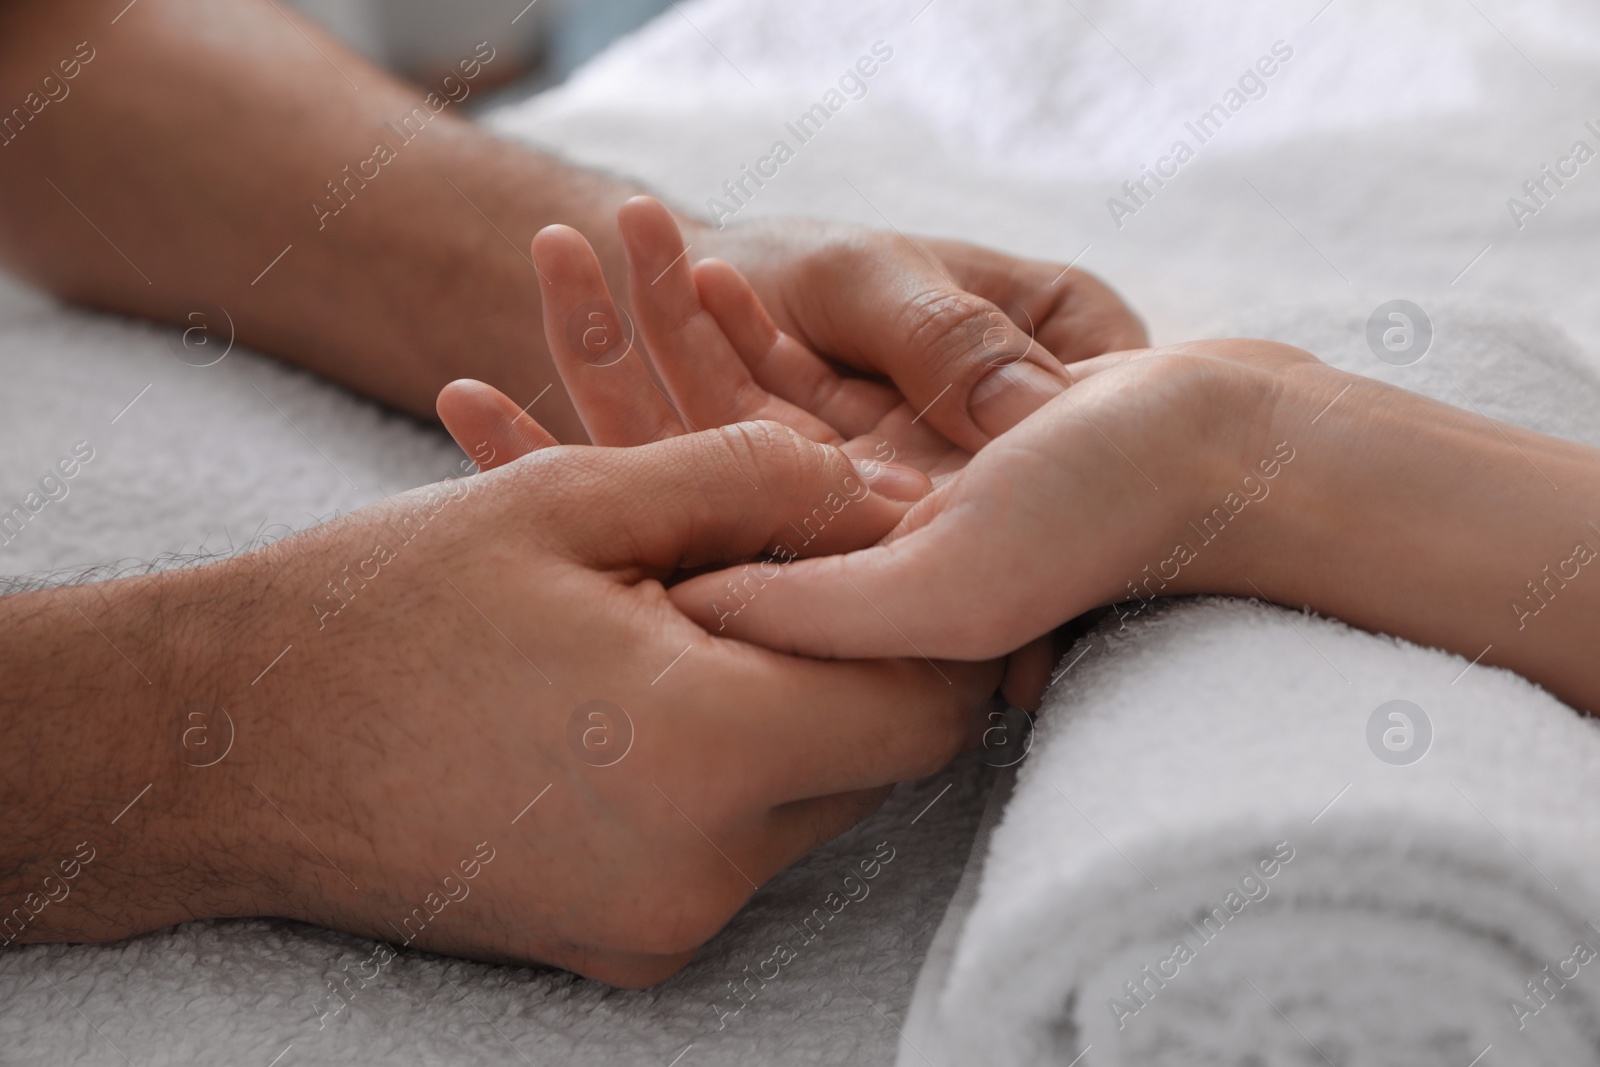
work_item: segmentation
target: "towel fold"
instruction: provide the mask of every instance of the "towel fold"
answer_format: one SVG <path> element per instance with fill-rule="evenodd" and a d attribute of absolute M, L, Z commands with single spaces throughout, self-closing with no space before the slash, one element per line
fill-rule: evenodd
<path fill-rule="evenodd" d="M 1600 797 L 1600 732 L 1590 721 L 1515 674 L 1273 605 L 1206 597 L 1106 621 L 1084 641 L 1048 697 L 1033 748 L 987 850 L 982 876 L 951 955 L 931 955 L 907 1025 L 900 1064 L 1277 1065 L 1579 1064 L 1600 1062 Z M 1497 416 L 1592 442 L 1598 385 L 1569 342 L 1544 323 L 1433 300 L 1437 350 L 1411 368 L 1389 368 L 1366 350 L 1361 323 L 1310 313 L 1243 324 L 1242 331 L 1301 343 L 1349 369 L 1371 371 L 1449 400 L 1476 397 Z"/>
<path fill-rule="evenodd" d="M 1234 1063 L 1467 1064 L 1493 1044 L 1494 1064 L 1600 1062 L 1600 895 L 1600 831 L 1591 815 L 1600 790 L 1600 738 L 1591 724 L 1520 678 L 1445 655 L 1260 605 L 1211 599 L 1100 630 L 1052 704 L 994 844 L 941 1001 L 950 1063 L 1066 1064 L 1089 1048 L 1084 1065 Z M 1368 724 L 1384 707 L 1376 746 Z M 1428 747 L 1417 763 L 1388 762 Z"/>

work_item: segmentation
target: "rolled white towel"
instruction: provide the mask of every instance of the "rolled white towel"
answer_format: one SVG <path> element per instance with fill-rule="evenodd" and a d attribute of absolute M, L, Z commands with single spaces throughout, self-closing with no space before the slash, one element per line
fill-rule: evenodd
<path fill-rule="evenodd" d="M 1051 708 L 992 845 L 979 894 L 941 999 L 949 1063 L 1066 1064 L 1089 1048 L 1083 1067 L 1130 1064 L 1468 1064 L 1491 1044 L 1495 1063 L 1600 1063 L 1600 930 L 1592 925 L 1600 882 L 1600 738 L 1592 724 L 1518 677 L 1464 661 L 1301 615 L 1286 619 L 1270 606 L 1212 599 L 1099 632 Z M 1412 765 L 1386 763 L 1369 745 L 1369 720 L 1391 699 L 1412 701 L 1410 752 L 1389 753 L 1380 734 L 1403 749 L 1405 724 L 1381 714 L 1377 746 L 1392 760 L 1428 748 Z"/>
<path fill-rule="evenodd" d="M 1600 1064 L 1600 733 L 1591 722 L 1515 674 L 1275 606 L 1210 597 L 1171 604 L 1124 621 L 1112 616 L 1087 638 L 1047 699 L 1034 745 L 996 828 L 967 913 L 959 896 L 920 985 L 901 1049 L 900 1064 L 1262 1065 Z M 1365 352 L 1358 321 L 1312 317 L 1241 331 L 1293 340 L 1351 369 L 1367 369 L 1461 404 L 1465 395 L 1496 416 L 1593 441 L 1595 378 L 1566 341 L 1549 327 L 1458 306 L 1436 310 L 1442 348 L 1414 367 L 1389 369 Z"/>

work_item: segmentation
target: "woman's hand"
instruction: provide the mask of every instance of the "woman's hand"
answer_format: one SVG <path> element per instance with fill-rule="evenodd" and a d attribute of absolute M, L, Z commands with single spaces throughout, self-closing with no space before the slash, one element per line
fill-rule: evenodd
<path fill-rule="evenodd" d="M 981 659 L 1007 654 L 1096 605 L 1220 587 L 1234 562 L 1255 544 L 1256 515 L 1228 510 L 1283 477 L 1303 431 L 1278 412 L 1285 391 L 1332 397 L 1347 379 L 1297 349 L 1265 342 L 1231 340 L 1109 354 L 1069 365 L 1070 388 L 976 454 L 963 470 L 914 507 L 883 544 L 849 554 L 792 563 L 748 606 L 727 597 L 729 572 L 700 575 L 673 588 L 673 601 L 702 624 L 767 646 L 822 656 L 921 654 Z M 1208 537 L 1207 521 L 1222 533 Z"/>
<path fill-rule="evenodd" d="M 955 658 L 999 656 L 1099 604 L 1126 603 L 1130 613 L 1158 595 L 1213 593 L 1259 597 L 1457 653 L 1472 662 L 1509 667 L 1580 708 L 1600 708 L 1600 679 L 1592 655 L 1600 634 L 1600 579 L 1590 575 L 1600 554 L 1600 452 L 1328 367 L 1301 350 L 1262 341 L 1231 339 L 1102 356 L 1070 366 L 1073 386 L 978 453 L 964 469 L 913 508 L 884 543 L 852 553 L 791 563 L 746 603 L 726 595 L 740 571 L 703 574 L 673 587 L 669 594 L 687 615 L 730 634 L 775 648 L 821 656 L 882 655 L 900 651 Z"/>

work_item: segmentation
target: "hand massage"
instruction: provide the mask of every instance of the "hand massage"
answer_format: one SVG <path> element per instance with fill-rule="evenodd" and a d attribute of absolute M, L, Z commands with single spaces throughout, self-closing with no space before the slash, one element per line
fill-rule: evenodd
<path fill-rule="evenodd" d="M 1458 122 L 1536 168 L 1547 145 L 1496 107 L 1536 95 L 1555 137 L 1584 116 L 1477 24 L 1394 97 L 1328 94 L 1382 11 L 1358 0 L 1284 20 L 1261 4 L 1218 15 L 1210 54 L 1150 13 L 1006 8 L 1084 68 L 1069 119 L 1019 89 L 1006 129 L 1031 122 L 1054 137 L 927 173 L 901 198 L 894 159 L 960 160 L 973 116 L 907 117 L 930 53 L 1006 38 L 975 6 L 808 15 L 771 3 L 704 0 L 668 12 L 553 91 L 478 114 L 464 104 L 498 53 L 484 40 L 438 85 L 402 81 L 277 0 L 8 0 L 0 26 L 0 356 L 8 375 L 1 515 L 0 789 L 11 828 L 0 844 L 0 1062 L 30 1062 L 491 1063 L 1600 1064 L 1600 834 L 1585 814 L 1600 786 L 1600 577 L 1600 317 L 1551 251 L 1600 239 L 1600 185 L 1505 220 L 1494 190 L 1524 196 L 1503 161 L 1478 173 L 1405 125 Z M 1339 213 L 1397 150 L 1452 196 L 1395 252 L 1403 192 L 1372 198 L 1370 230 Z M 1118 179 L 1167 151 L 1189 113 L 1230 112 L 1136 205 Z M 1538 36 L 1543 63 L 1600 44 L 1600 20 Z M 1300 143 L 1306 122 L 1347 144 L 1339 176 Z M 1259 52 L 1278 58 L 1234 108 L 1221 92 Z M 1127 152 L 1090 144 L 1118 107 L 1138 133 Z M 821 112 L 797 151 L 763 148 L 799 112 Z M 762 103 L 703 110 L 745 82 Z M 1600 83 L 1568 61 L 1561 83 Z"/>

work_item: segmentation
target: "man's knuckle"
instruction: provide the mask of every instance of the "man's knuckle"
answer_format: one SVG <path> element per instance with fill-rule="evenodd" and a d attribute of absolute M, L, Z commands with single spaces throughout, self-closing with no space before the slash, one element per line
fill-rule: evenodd
<path fill-rule="evenodd" d="M 639 910 L 624 932 L 625 950 L 649 955 L 668 956 L 694 951 L 711 939 L 727 924 L 743 902 L 745 895 L 722 883 L 729 881 L 718 872 L 707 871 L 698 877 L 685 878 L 673 891 L 653 894 L 654 904 Z"/>
<path fill-rule="evenodd" d="M 759 486 L 771 486 L 780 490 L 796 488 L 804 484 L 817 465 L 817 450 L 822 447 L 786 425 L 771 420 L 758 420 L 722 427 L 719 431 L 723 444 L 737 465 Z"/>
<path fill-rule="evenodd" d="M 902 313 L 904 332 L 912 351 L 920 353 L 924 361 L 935 368 L 952 366 L 964 358 L 982 351 L 987 331 L 994 327 L 1009 328 L 1009 321 L 989 303 L 976 295 L 957 288 L 925 291 L 908 301 Z"/>
<path fill-rule="evenodd" d="M 799 435 L 783 424 L 770 420 L 749 420 L 722 426 L 716 431 L 726 448 L 739 458 L 757 462 L 770 454 L 780 455 L 794 448 Z"/>

